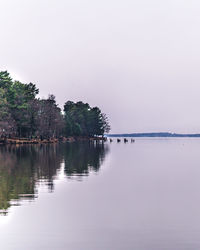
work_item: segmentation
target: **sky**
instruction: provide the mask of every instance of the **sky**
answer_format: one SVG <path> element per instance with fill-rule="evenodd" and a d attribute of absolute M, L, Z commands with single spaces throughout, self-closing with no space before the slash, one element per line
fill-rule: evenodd
<path fill-rule="evenodd" d="M 112 128 L 111 133 L 151 132 L 162 131 L 184 133 L 195 133 L 200 132 L 200 28 L 200 2 L 196 0 L 100 0 L 0 0 L 1 11 L 0 20 L 0 70 L 8 70 L 14 79 L 24 82 L 34 82 L 40 90 L 40 97 L 46 97 L 50 94 L 54 93 L 61 108 L 67 100 L 87 102 L 92 106 L 98 106 L 108 117 Z"/>

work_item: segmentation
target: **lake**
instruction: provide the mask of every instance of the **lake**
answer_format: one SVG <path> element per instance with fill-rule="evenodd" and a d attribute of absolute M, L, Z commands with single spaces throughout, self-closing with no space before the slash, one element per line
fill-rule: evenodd
<path fill-rule="evenodd" d="M 36 249 L 40 250 L 47 249 L 92 250 L 187 250 L 200 249 L 200 139 L 184 138 L 136 138 L 135 143 L 117 143 L 115 138 L 112 143 L 108 142 L 99 144 L 86 142 L 72 143 L 64 143 L 52 145 L 0 146 L 0 245 L 3 250 L 12 249 L 29 250 Z"/>

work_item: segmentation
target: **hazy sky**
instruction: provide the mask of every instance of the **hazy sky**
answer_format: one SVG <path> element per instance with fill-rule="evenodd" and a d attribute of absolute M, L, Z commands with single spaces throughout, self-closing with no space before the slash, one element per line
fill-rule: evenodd
<path fill-rule="evenodd" d="M 13 77 L 26 82 L 34 82 L 40 88 L 40 97 L 45 97 L 50 93 L 54 93 L 60 106 L 68 100 L 88 102 L 92 106 L 98 106 L 108 115 L 112 128 L 112 133 L 129 132 L 167 131 L 178 132 L 200 132 L 200 1 L 194 0 L 105 0 L 0 0 L 1 11 L 0 18 L 0 69 L 10 71 Z"/>

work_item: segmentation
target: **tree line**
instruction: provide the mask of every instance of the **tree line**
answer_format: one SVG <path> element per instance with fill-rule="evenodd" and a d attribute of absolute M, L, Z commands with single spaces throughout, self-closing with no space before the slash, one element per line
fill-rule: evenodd
<path fill-rule="evenodd" d="M 39 90 L 34 83 L 28 83 L 28 84 L 13 80 L 7 71 L 0 71 L 0 137 L 20 137 L 33 138 L 37 137 L 44 138 L 56 138 L 64 136 L 85 136 L 90 137 L 97 136 L 101 136 L 110 131 L 110 126 L 106 115 L 97 107 L 91 107 L 88 103 L 67 101 L 64 106 L 63 110 L 58 106 L 54 95 L 50 95 L 45 99 L 38 98 Z"/>

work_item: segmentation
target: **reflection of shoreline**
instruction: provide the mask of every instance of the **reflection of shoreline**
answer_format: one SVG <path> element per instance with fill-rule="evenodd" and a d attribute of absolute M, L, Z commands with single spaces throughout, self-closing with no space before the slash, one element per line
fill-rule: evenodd
<path fill-rule="evenodd" d="M 108 145 L 103 143 L 80 142 L 79 143 L 75 142 L 75 143 L 68 144 L 66 145 L 66 149 L 64 157 L 65 165 L 65 172 L 66 174 L 69 178 L 73 176 L 85 176 L 89 175 L 90 172 L 98 172 L 105 158 L 105 157 L 109 150 Z"/>
<path fill-rule="evenodd" d="M 45 185 L 48 187 L 49 191 L 53 191 L 54 187 L 54 181 L 63 162 L 64 164 L 64 172 L 66 176 L 81 175 L 89 175 L 89 172 L 93 171 L 97 172 L 105 158 L 106 154 L 108 151 L 108 145 L 104 145 L 103 143 L 85 142 L 76 142 L 72 143 L 59 143 L 55 144 L 29 145 L 24 145 L 16 146 L 14 145 L 0 146 L 0 213 L 6 214 L 9 207 L 17 205 L 20 205 L 20 201 L 27 200 L 34 200 L 37 196 L 37 183 L 41 181 L 45 181 Z"/>

